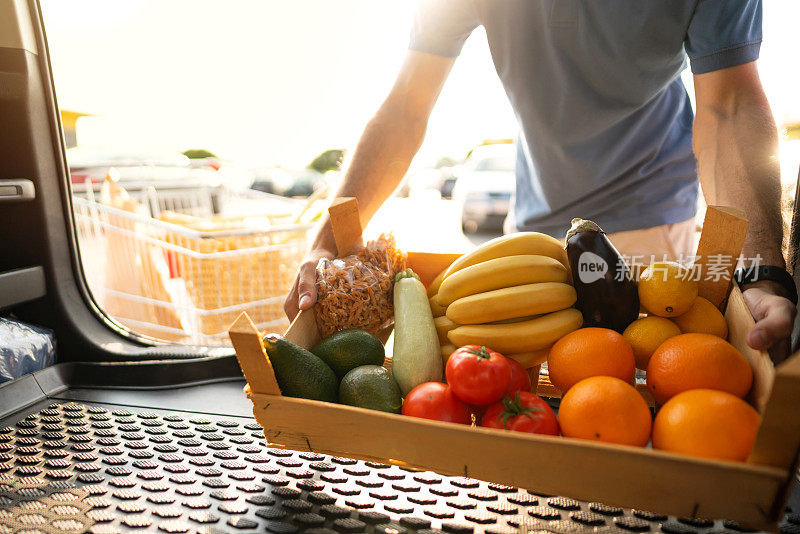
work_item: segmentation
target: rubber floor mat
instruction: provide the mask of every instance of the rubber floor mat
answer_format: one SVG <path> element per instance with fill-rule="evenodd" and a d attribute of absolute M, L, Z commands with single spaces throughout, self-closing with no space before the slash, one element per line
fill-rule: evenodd
<path fill-rule="evenodd" d="M 78 532 L 159 532 L 171 534 L 195 532 L 348 533 L 449 533 L 542 531 L 571 533 L 660 532 L 671 534 L 742 531 L 736 524 L 726 522 L 676 518 L 541 494 L 466 478 L 444 476 L 375 463 L 268 447 L 258 424 L 248 418 L 224 418 L 166 411 L 157 413 L 73 403 L 51 405 L 0 430 L 0 532 Z M 784 532 L 800 532 L 800 518 L 790 513 L 781 525 Z"/>

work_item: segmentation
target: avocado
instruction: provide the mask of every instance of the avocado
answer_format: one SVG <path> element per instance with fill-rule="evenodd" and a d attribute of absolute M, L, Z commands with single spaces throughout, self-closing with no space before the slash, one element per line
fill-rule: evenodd
<path fill-rule="evenodd" d="M 312 353 L 277 334 L 268 334 L 262 338 L 279 386 L 283 395 L 293 397 L 330 402 L 337 402 L 338 392 L 338 380 L 332 369 L 324 362 Z"/>
<path fill-rule="evenodd" d="M 317 356 L 333 369 L 340 380 L 351 370 L 362 365 L 374 365 L 379 366 L 383 365 L 385 356 L 384 346 L 376 336 L 366 331 L 358 329 L 347 329 L 335 333 L 324 339 L 311 349 L 311 352 Z"/>
<path fill-rule="evenodd" d="M 400 389 L 390 371 L 382 367 L 374 365 L 364 365 L 356 368 L 348 372 L 343 378 L 339 387 L 339 397 L 340 403 L 359 407 L 393 413 L 400 413 L 402 401 Z"/>

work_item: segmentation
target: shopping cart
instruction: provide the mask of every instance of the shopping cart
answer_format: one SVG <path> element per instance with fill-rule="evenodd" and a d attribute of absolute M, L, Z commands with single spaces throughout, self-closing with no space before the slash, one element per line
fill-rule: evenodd
<path fill-rule="evenodd" d="M 146 203 L 139 200 L 123 209 L 89 198 L 72 197 L 81 255 L 90 290 L 102 308 L 118 322 L 136 332 L 167 341 L 197 344 L 220 345 L 229 343 L 226 330 L 242 311 L 246 311 L 262 330 L 281 332 L 288 326 L 282 306 L 305 251 L 310 224 L 295 223 L 304 202 L 253 191 L 227 192 L 221 198 L 221 214 L 213 215 L 212 205 L 202 193 L 192 196 L 182 195 L 178 203 L 150 189 Z"/>

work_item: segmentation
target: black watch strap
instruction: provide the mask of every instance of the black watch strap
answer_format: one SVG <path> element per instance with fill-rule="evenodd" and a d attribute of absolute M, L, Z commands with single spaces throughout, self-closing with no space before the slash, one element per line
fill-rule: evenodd
<path fill-rule="evenodd" d="M 782 286 L 787 291 L 787 298 L 795 304 L 798 302 L 798 293 L 792 276 L 784 269 L 777 266 L 761 265 L 745 268 L 738 268 L 734 273 L 734 278 L 740 286 L 747 284 L 765 280 L 774 282 Z"/>

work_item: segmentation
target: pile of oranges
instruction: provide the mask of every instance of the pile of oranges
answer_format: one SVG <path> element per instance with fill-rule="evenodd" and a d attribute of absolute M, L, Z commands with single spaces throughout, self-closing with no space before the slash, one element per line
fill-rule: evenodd
<path fill-rule="evenodd" d="M 643 447 L 652 442 L 652 448 L 701 457 L 745 461 L 752 448 L 760 421 L 759 413 L 742 399 L 750 390 L 753 379 L 751 367 L 742 354 L 725 340 L 728 332 L 724 317 L 712 303 L 697 295 L 697 284 L 679 263 L 661 262 L 650 266 L 641 274 L 638 288 L 641 304 L 648 315 L 635 321 L 622 334 L 606 328 L 583 328 L 566 335 L 551 348 L 548 357 L 549 380 L 562 392 L 559 420 L 563 436 Z M 657 411 L 654 420 L 646 400 L 633 386 L 636 367 L 647 371 L 647 386 L 655 400 Z"/>

